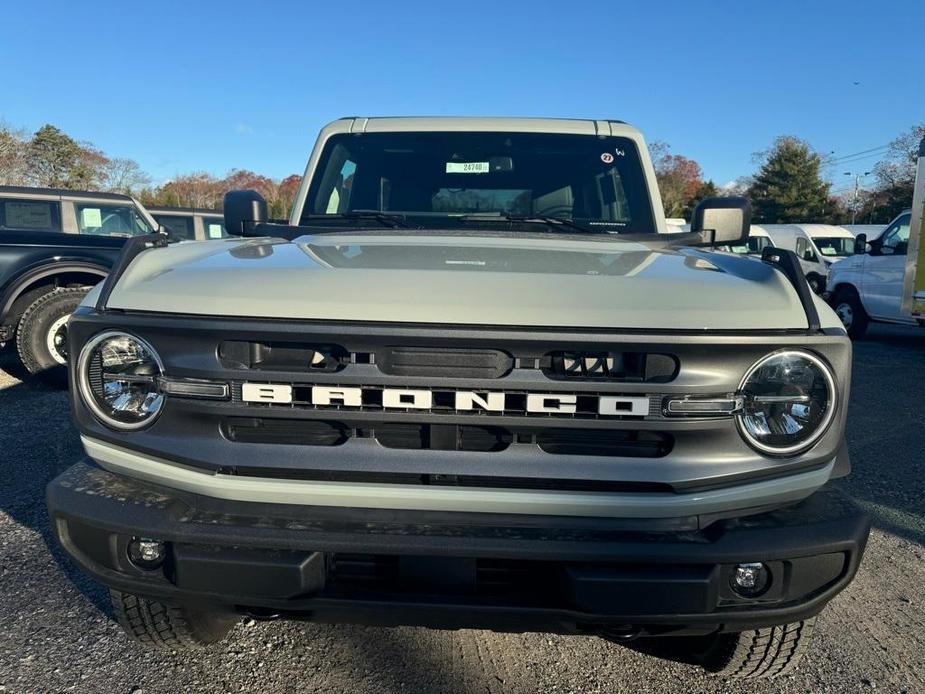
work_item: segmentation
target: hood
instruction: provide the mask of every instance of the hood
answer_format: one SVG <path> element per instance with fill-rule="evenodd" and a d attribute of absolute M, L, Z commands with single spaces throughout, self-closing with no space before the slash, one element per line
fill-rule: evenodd
<path fill-rule="evenodd" d="M 700 330 L 782 329 L 805 328 L 807 323 L 796 293 L 783 276 L 767 264 L 750 259 L 692 249 L 667 249 L 660 242 L 642 243 L 612 237 L 600 239 L 549 237 L 472 236 L 382 232 L 305 236 L 290 242 L 278 239 L 235 239 L 173 245 L 143 252 L 135 259 L 113 290 L 108 305 L 116 309 L 200 315 L 345 321 L 550 327 Z"/>

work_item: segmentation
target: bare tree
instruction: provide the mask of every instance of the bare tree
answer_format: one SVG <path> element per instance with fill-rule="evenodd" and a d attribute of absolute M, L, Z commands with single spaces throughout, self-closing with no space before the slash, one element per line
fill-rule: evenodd
<path fill-rule="evenodd" d="M 133 195 L 151 185 L 151 178 L 142 171 L 138 163 L 131 159 L 125 158 L 112 158 L 107 160 L 102 169 L 101 188 L 107 191 Z"/>
<path fill-rule="evenodd" d="M 27 181 L 26 151 L 27 135 L 24 130 L 17 130 L 0 121 L 0 185 L 24 185 Z"/>

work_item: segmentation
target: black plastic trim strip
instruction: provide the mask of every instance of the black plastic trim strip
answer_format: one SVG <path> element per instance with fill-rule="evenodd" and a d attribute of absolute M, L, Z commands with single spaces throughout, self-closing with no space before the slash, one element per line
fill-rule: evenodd
<path fill-rule="evenodd" d="M 107 311 L 107 304 L 112 292 L 119 280 L 136 257 L 142 252 L 151 248 L 157 248 L 166 247 L 168 242 L 167 234 L 153 233 L 147 235 L 132 237 L 124 245 L 112 268 L 104 281 L 95 306 L 97 311 L 103 312 Z"/>
<path fill-rule="evenodd" d="M 762 253 L 762 261 L 772 265 L 779 269 L 787 278 L 795 289 L 806 316 L 809 332 L 817 332 L 820 328 L 820 319 L 813 298 L 814 294 L 809 286 L 796 254 L 792 251 L 776 247 L 767 246 Z"/>

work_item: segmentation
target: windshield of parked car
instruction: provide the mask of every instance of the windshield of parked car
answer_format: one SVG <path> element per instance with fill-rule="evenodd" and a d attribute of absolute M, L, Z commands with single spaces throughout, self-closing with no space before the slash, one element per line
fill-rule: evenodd
<path fill-rule="evenodd" d="M 335 135 L 327 141 L 308 192 L 300 223 L 308 225 L 349 221 L 350 225 L 383 223 L 385 214 L 394 215 L 409 226 L 450 228 L 461 227 L 517 227 L 518 219 L 535 218 L 570 221 L 592 231 L 622 233 L 655 233 L 651 205 L 636 145 L 628 138 L 534 133 L 437 132 L 377 133 Z"/>
<path fill-rule="evenodd" d="M 773 246 L 769 238 L 764 236 L 750 236 L 744 244 L 717 246 L 718 250 L 739 254 L 757 255 L 761 255 L 764 248 Z"/>
<path fill-rule="evenodd" d="M 823 256 L 832 257 L 846 257 L 854 254 L 854 239 L 843 237 L 814 237 L 813 241 Z"/>

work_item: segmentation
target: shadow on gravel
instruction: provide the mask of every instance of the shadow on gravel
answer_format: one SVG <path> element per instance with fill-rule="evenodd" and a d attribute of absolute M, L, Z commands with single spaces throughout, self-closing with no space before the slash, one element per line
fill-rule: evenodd
<path fill-rule="evenodd" d="M 454 652 L 445 644 L 454 642 L 438 636 L 446 632 L 433 632 L 425 629 L 364 627 L 344 625 L 338 626 L 325 626 L 336 630 L 336 636 L 344 666 L 354 669 L 358 663 L 375 677 L 375 690 L 383 692 L 407 692 L 407 683 L 414 682 L 420 691 L 463 694 L 472 690 L 465 680 L 467 674 L 454 664 Z M 481 678 L 484 673 L 474 673 L 475 678 Z"/>
<path fill-rule="evenodd" d="M 875 527 L 925 546 L 925 424 L 922 417 L 925 404 L 925 330 L 895 326 L 873 325 L 866 339 L 854 342 L 854 364 L 847 433 L 853 473 L 841 482 L 842 486 L 871 513 Z"/>
<path fill-rule="evenodd" d="M 61 570 L 89 601 L 106 614 L 111 614 L 107 591 L 83 574 L 60 549 L 53 535 L 45 504 L 45 485 L 84 454 L 77 433 L 72 425 L 66 391 L 44 380 L 28 377 L 10 347 L 0 351 L 0 510 L 17 523 L 39 533 Z M 8 386 L 10 378 L 23 380 Z M 4 586 L 8 590 L 13 590 L 13 586 Z"/>

